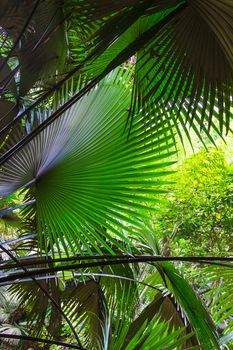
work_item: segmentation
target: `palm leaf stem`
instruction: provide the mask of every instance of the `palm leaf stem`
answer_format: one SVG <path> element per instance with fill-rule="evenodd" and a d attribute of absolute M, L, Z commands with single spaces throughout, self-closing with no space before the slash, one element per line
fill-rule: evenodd
<path fill-rule="evenodd" d="M 16 339 L 21 340 L 33 342 L 35 342 L 47 344 L 62 346 L 66 348 L 85 350 L 87 350 L 86 349 L 78 345 L 67 343 L 66 343 L 59 341 L 45 339 L 37 337 L 28 336 L 24 335 L 19 335 L 3 333 L 1 334 L 0 332 L 0 338 Z"/>
<path fill-rule="evenodd" d="M 61 314 L 64 318 L 68 324 L 73 334 L 79 345 L 80 349 L 84 349 L 76 331 L 74 327 L 69 319 L 63 310 L 57 302 L 43 286 L 32 276 L 31 278 L 32 280 L 43 292 L 55 307 Z M 0 248 L 13 260 L 14 260 L 17 264 L 18 262 L 17 258 L 4 247 L 0 244 Z M 27 273 L 30 272 L 24 267 L 21 268 Z"/>
<path fill-rule="evenodd" d="M 31 234 L 29 235 L 28 235 L 16 238 L 17 239 L 8 240 L 0 243 L 4 246 L 5 245 L 14 244 L 12 243 L 17 243 L 24 240 L 38 237 L 38 234 Z"/>
<path fill-rule="evenodd" d="M 11 263 L 10 264 L 8 260 L 6 261 L 5 259 L 5 264 L 4 266 L 0 265 L 0 270 L 4 270 L 6 269 L 20 267 L 24 266 L 39 265 L 43 265 L 49 263 L 53 263 L 60 262 L 62 263 L 72 261 L 92 260 L 101 260 L 105 259 L 109 260 L 120 259 L 118 260 L 124 259 L 125 261 L 126 256 L 122 255 L 123 256 L 109 255 L 103 255 L 101 256 L 85 256 L 77 257 L 57 258 L 53 259 L 53 258 L 40 259 L 32 261 L 24 261 L 22 262 L 18 260 L 18 264 Z"/>
<path fill-rule="evenodd" d="M 24 251 L 25 252 L 26 251 L 31 252 L 31 248 L 19 248 L 15 247 L 17 248 L 8 249 L 8 251 L 16 252 L 17 251 Z M 11 259 L 7 260 L 7 261 L 11 261 L 9 260 Z"/>
<path fill-rule="evenodd" d="M 233 262 L 233 257 L 196 256 L 173 256 L 168 257 L 164 256 L 159 256 L 137 255 L 132 256 L 128 255 L 117 255 L 103 254 L 105 255 L 83 256 L 79 256 L 59 258 L 44 258 L 46 259 L 40 258 L 30 261 L 24 261 L 22 262 L 17 259 L 17 263 L 15 264 L 10 263 L 7 261 L 4 266 L 0 266 L 0 270 L 18 267 L 28 266 L 35 265 L 43 265 L 47 263 L 54 263 L 61 262 L 61 263 L 73 261 L 92 260 L 106 260 L 113 261 L 113 263 L 118 263 L 127 262 L 131 263 L 138 262 L 151 262 L 156 261 L 154 262 L 167 261 L 178 261 L 204 263 L 215 263 L 219 265 L 218 261 L 222 261 Z M 0 244 L 0 249 L 2 246 Z M 233 267 L 231 264 L 230 267 Z M 120 259 L 116 260 L 113 259 Z"/>
<path fill-rule="evenodd" d="M 151 263 L 155 262 L 174 261 L 183 261 L 202 264 L 215 265 L 233 268 L 233 264 L 225 264 L 214 262 L 219 258 L 212 257 L 215 261 L 211 261 L 208 257 L 164 257 L 158 256 L 160 257 L 150 256 L 145 256 L 141 257 L 131 258 L 118 260 L 108 261 L 102 261 L 92 262 L 77 264 L 73 264 L 58 266 L 47 268 L 42 268 L 30 270 L 26 270 L 23 266 L 22 269 L 26 272 L 19 272 L 0 278 L 0 284 L 10 281 L 14 281 L 15 279 L 19 279 L 27 277 L 33 278 L 34 281 L 34 276 L 37 276 L 56 272 L 60 271 L 77 270 L 85 268 L 95 267 L 110 266 L 120 264 Z M 233 258 L 221 258 L 228 261 L 233 262 Z"/>
<path fill-rule="evenodd" d="M 82 272 L 84 273 L 76 273 L 62 274 L 63 277 L 90 277 L 106 277 L 113 278 L 136 283 L 149 288 L 153 289 L 157 291 L 162 292 L 162 290 L 150 284 L 141 281 L 137 279 L 127 277 L 120 275 L 111 274 L 103 273 L 95 273 L 89 272 L 91 273 Z M 48 275 L 35 278 L 37 281 L 40 280 L 46 280 L 46 281 L 50 279 L 58 280 L 61 276 L 60 276 L 56 274 L 52 275 Z M 24 283 L 31 282 L 31 279 L 23 279 L 23 280 L 11 282 L 10 285 L 21 283 Z M 5 286 L 9 284 L 6 281 L 6 284 L 1 284 L 1 286 Z"/>
<path fill-rule="evenodd" d="M 0 217 L 4 217 L 2 216 L 6 215 L 11 212 L 27 205 L 30 205 L 35 203 L 35 200 L 31 200 L 27 202 L 25 202 L 14 207 L 6 208 L 2 210 L 0 210 Z"/>

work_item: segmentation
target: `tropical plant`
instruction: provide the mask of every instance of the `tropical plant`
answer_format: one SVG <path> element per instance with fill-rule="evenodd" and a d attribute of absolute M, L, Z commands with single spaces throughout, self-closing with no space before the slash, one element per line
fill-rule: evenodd
<path fill-rule="evenodd" d="M 232 165 L 227 165 L 224 152 L 220 149 L 209 147 L 208 149 L 204 149 L 184 160 L 176 169 L 176 173 L 170 176 L 170 180 L 176 182 L 170 187 L 169 196 L 164 197 L 165 203 L 158 214 L 154 214 L 154 219 L 156 230 L 165 244 L 167 238 L 167 251 L 177 249 L 178 254 L 185 248 L 186 252 L 193 252 L 203 254 L 207 253 L 220 255 L 223 253 L 232 252 L 231 238 L 232 234 L 232 221 L 233 217 L 232 208 Z"/>
<path fill-rule="evenodd" d="M 1 114 L 0 149 L 1 156 L 0 193 L 3 200 L 0 215 L 5 219 L 14 210 L 18 210 L 20 225 L 16 238 L 1 243 L 0 247 L 9 260 L 1 262 L 0 285 L 9 287 L 9 292 L 17 296 L 19 303 L 27 313 L 27 331 L 24 335 L 0 334 L 0 338 L 21 339 L 20 348 L 28 349 L 34 341 L 48 348 L 53 344 L 70 348 L 106 349 L 219 349 L 229 338 L 221 340 L 210 315 L 196 292 L 170 260 L 175 257 L 163 256 L 151 224 L 150 212 L 157 209 L 161 195 L 169 182 L 165 175 L 171 174 L 173 161 L 170 157 L 177 153 L 177 136 L 184 147 L 186 138 L 192 145 L 190 128 L 203 144 L 207 138 L 214 144 L 213 133 L 222 136 L 229 131 L 231 118 L 233 6 L 228 0 L 214 1 L 134 0 L 111 2 L 103 0 L 94 1 L 68 0 L 3 1 L 0 10 L 0 110 Z M 229 257 L 181 257 L 174 260 L 204 264 L 225 264 L 219 260 L 233 260 Z M 15 194 L 20 200 L 11 207 Z"/>

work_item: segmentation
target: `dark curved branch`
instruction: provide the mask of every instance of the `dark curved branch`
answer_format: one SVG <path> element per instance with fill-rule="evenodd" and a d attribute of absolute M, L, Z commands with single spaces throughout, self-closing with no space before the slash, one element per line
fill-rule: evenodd
<path fill-rule="evenodd" d="M 2 338 L 15 339 L 28 341 L 41 343 L 55 345 L 62 346 L 67 348 L 83 350 L 87 350 L 78 345 L 70 344 L 71 343 L 66 343 L 59 341 L 43 339 L 43 338 L 29 336 L 23 335 L 17 335 L 4 333 L 0 333 L 0 338 Z"/>
<path fill-rule="evenodd" d="M 167 261 L 182 261 L 204 263 L 208 263 L 215 264 L 219 265 L 218 261 L 227 262 L 233 262 L 233 258 L 231 257 L 204 256 L 174 256 L 176 257 L 171 256 L 169 257 L 157 255 L 158 256 L 142 255 L 117 255 L 106 254 L 102 255 L 85 256 L 85 255 L 80 256 L 52 258 L 52 256 L 48 261 L 48 258 L 39 257 L 34 259 L 33 258 L 28 261 L 19 261 L 18 259 L 16 264 L 10 263 L 8 261 L 2 266 L 0 266 L 0 270 L 19 267 L 38 265 L 42 265 L 48 263 L 53 263 L 62 262 L 60 263 L 69 262 L 74 262 L 86 260 L 102 260 L 106 262 L 108 261 L 119 262 L 117 263 L 133 262 L 139 259 L 139 262 L 151 262 L 156 261 L 154 262 Z M 99 262 L 93 262 L 97 264 Z M 72 266 L 78 266 L 77 264 Z M 230 267 L 233 267 L 231 264 Z"/>
<path fill-rule="evenodd" d="M 82 346 L 81 342 L 75 329 L 71 322 L 60 306 L 56 301 L 44 287 L 32 276 L 29 277 L 32 279 L 32 280 L 43 292 L 53 304 L 62 315 L 68 324 L 73 333 L 75 338 L 77 341 L 79 345 L 80 349 L 84 349 Z M 18 262 L 17 258 L 4 247 L 0 244 L 0 248 L 13 260 L 17 263 L 19 263 Z M 24 267 L 21 268 L 25 271 L 24 273 L 26 274 L 31 272 Z"/>
<path fill-rule="evenodd" d="M 27 277 L 33 278 L 37 276 L 57 272 L 59 271 L 76 270 L 93 267 L 110 266 L 120 264 L 150 263 L 156 262 L 177 261 L 181 261 L 202 264 L 215 265 L 225 267 L 233 268 L 233 264 L 227 263 L 221 263 L 217 261 L 222 261 L 233 262 L 233 257 L 223 258 L 225 257 L 175 257 L 153 256 L 144 256 L 128 257 L 124 256 L 124 258 L 119 260 L 103 261 L 92 262 L 76 264 L 72 264 L 56 266 L 51 268 L 44 268 L 34 269 L 29 271 L 22 267 L 25 272 L 20 272 L 4 277 L 0 278 L 0 283 L 11 281 Z"/>
<path fill-rule="evenodd" d="M 50 257 L 48 261 L 48 257 L 44 258 L 38 257 L 33 260 L 33 258 L 28 261 L 20 261 L 18 260 L 17 264 L 10 263 L 9 264 L 7 260 L 6 263 L 3 262 L 2 266 L 0 266 L 0 270 L 1 270 L 18 267 L 27 266 L 38 265 L 42 265 L 48 263 L 53 263 L 60 262 L 64 263 L 64 262 L 88 260 L 102 260 L 106 259 L 108 260 L 121 259 L 132 258 L 132 256 L 120 255 L 114 255 L 106 254 L 104 255 L 83 256 L 78 256 L 59 258 L 54 258 Z"/>

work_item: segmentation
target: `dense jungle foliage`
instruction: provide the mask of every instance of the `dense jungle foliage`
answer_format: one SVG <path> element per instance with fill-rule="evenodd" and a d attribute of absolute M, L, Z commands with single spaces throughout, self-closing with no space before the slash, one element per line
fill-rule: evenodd
<path fill-rule="evenodd" d="M 232 149 L 233 3 L 228 0 L 123 0 L 116 1 L 95 0 L 1 0 L 0 15 L 0 350 L 65 350 L 69 349 L 94 350 L 233 350 L 233 153 Z"/>

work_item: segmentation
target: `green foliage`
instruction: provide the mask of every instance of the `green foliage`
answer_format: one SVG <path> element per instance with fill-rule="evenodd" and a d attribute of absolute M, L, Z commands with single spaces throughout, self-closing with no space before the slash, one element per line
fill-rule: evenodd
<path fill-rule="evenodd" d="M 233 4 L 228 0 L 164 1 L 139 0 L 117 1 L 95 0 L 57 0 L 11 1 L 2 0 L 0 11 L 0 194 L 2 201 L 0 205 L 1 226 L 3 238 L 17 238 L 1 243 L 0 285 L 17 298 L 17 304 L 25 315 L 25 332 L 17 326 L 21 319 L 7 318 L 7 328 L 0 331 L 0 338 L 14 342 L 21 350 L 62 348 L 52 343 L 61 339 L 69 343 L 66 347 L 86 348 L 90 350 L 175 350 L 194 349 L 211 350 L 230 347 L 232 338 L 231 274 L 232 264 L 217 266 L 219 262 L 206 262 L 214 266 L 199 268 L 181 263 L 155 262 L 156 254 L 166 258 L 176 254 L 230 255 L 232 248 L 232 170 L 225 162 L 224 153 L 215 149 L 203 150 L 183 162 L 176 174 L 172 175 L 177 140 L 185 149 L 187 140 L 192 147 L 196 137 L 201 144 L 212 143 L 230 129 L 232 114 L 232 68 Z M 165 195 L 163 185 L 176 181 Z M 7 304 L 3 298 L 0 302 L 4 314 Z M 161 202 L 165 198 L 167 204 L 162 208 Z"/>
<path fill-rule="evenodd" d="M 156 223 L 156 227 L 161 234 L 164 244 L 167 239 L 167 246 L 171 241 L 171 245 L 178 253 L 183 253 L 184 251 L 188 254 L 199 253 L 203 254 L 207 253 L 211 254 L 216 253 L 220 254 L 223 252 L 232 251 L 231 241 L 232 241 L 233 206 L 232 167 L 227 165 L 223 151 L 215 148 L 210 148 L 207 150 L 203 149 L 196 154 L 183 161 L 177 170 L 176 174 L 171 178 L 175 183 L 172 187 L 162 212 L 154 219 Z"/>
<path fill-rule="evenodd" d="M 10 209 L 14 208 L 16 209 L 20 208 L 21 203 L 22 205 L 23 198 L 19 193 L 15 193 L 10 196 L 9 196 L 0 202 L 0 227 L 1 233 L 3 236 L 3 240 L 7 238 L 8 237 L 12 238 L 15 234 L 16 229 L 21 227 L 22 222 L 20 218 L 17 214 L 18 210 L 14 212 Z"/>

